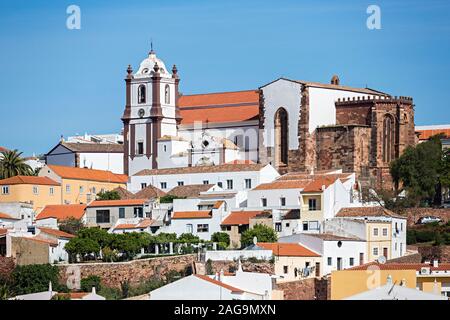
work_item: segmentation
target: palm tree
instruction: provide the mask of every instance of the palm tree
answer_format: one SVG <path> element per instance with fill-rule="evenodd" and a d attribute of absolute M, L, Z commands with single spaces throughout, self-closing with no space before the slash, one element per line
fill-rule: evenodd
<path fill-rule="evenodd" d="M 23 158 L 21 158 L 22 152 L 18 152 L 17 150 L 10 150 L 1 152 L 0 167 L 0 178 L 3 179 L 19 175 L 32 175 L 33 171 L 29 165 L 25 163 Z"/>

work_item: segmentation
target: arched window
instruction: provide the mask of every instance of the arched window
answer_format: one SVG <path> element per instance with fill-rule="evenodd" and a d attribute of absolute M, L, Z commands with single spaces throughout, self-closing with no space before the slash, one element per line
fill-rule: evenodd
<path fill-rule="evenodd" d="M 288 165 L 288 116 L 287 111 L 283 108 L 279 108 L 275 115 L 275 165 L 277 166 L 284 165 Z"/>
<path fill-rule="evenodd" d="M 394 120 L 392 116 L 388 115 L 386 115 L 383 122 L 383 160 L 386 164 L 387 163 L 391 162 L 394 157 L 394 151 L 395 151 L 394 147 L 395 129 Z"/>
<path fill-rule="evenodd" d="M 146 94 L 145 85 L 140 85 L 138 88 L 138 103 L 142 104 L 145 103 L 146 103 Z"/>
<path fill-rule="evenodd" d="M 170 88 L 168 84 L 166 84 L 165 89 L 165 104 L 170 104 Z"/>

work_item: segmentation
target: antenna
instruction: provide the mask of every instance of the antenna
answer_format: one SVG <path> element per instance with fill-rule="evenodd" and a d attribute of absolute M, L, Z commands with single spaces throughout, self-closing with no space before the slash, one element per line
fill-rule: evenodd
<path fill-rule="evenodd" d="M 393 290 L 395 285 L 396 285 L 397 281 L 395 281 L 392 285 L 391 289 L 388 291 L 388 295 L 390 295 L 391 294 Z"/>

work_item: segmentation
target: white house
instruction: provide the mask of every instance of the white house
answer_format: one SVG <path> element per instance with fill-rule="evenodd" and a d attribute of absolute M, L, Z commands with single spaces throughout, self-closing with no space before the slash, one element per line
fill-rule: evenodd
<path fill-rule="evenodd" d="M 270 300 L 274 298 L 273 291 L 272 278 L 270 274 L 246 272 L 242 271 L 241 264 L 234 275 L 225 275 L 223 271 L 215 275 L 191 275 L 154 290 L 150 292 L 150 300 Z"/>
<path fill-rule="evenodd" d="M 171 218 L 171 222 L 169 226 L 160 229 L 161 232 L 165 232 L 176 233 L 178 236 L 184 233 L 189 233 L 199 237 L 200 239 L 207 240 L 211 240 L 211 236 L 213 233 L 221 231 L 221 222 L 229 215 L 230 211 L 227 207 L 225 201 L 216 201 L 214 204 L 206 203 L 202 205 L 200 204 L 197 210 L 188 211 L 184 208 L 189 208 L 188 202 L 198 203 L 197 199 L 184 199 L 177 202 L 177 198 L 174 202 L 174 210 Z M 177 203 L 183 204 L 181 206 Z"/>
<path fill-rule="evenodd" d="M 367 262 L 366 254 L 366 243 L 364 240 L 354 237 L 354 238 L 337 236 L 329 233 L 302 233 L 285 237 L 281 237 L 278 241 L 284 243 L 298 243 L 311 250 L 318 253 L 322 258 L 322 274 L 326 275 L 335 270 L 342 270 L 363 264 Z"/>
<path fill-rule="evenodd" d="M 30 203 L 20 202 L 0 202 L 0 224 L 5 223 L 22 222 L 29 226 L 31 226 L 33 222 L 35 214 L 33 207 Z"/>
<path fill-rule="evenodd" d="M 247 192 L 259 184 L 271 182 L 279 176 L 278 172 L 270 165 L 266 165 L 251 163 L 234 163 L 232 164 L 214 165 L 187 167 L 163 169 L 145 169 L 130 177 L 128 185 L 128 190 L 132 192 L 137 192 L 148 185 L 152 185 L 166 192 L 177 186 L 184 185 L 209 184 L 213 184 L 225 190 L 240 192 Z"/>
<path fill-rule="evenodd" d="M 389 234 L 387 235 L 390 240 L 390 245 L 391 245 L 389 257 L 391 259 L 401 257 L 406 254 L 407 217 L 396 214 L 395 213 L 380 206 L 374 207 L 360 207 L 342 208 L 335 217 L 342 218 L 360 220 L 369 220 L 375 222 L 386 222 L 390 223 L 390 228 L 388 228 Z M 378 237 L 378 234 L 374 235 Z M 372 237 L 374 236 L 372 232 Z"/>
<path fill-rule="evenodd" d="M 61 141 L 45 155 L 45 161 L 47 165 L 55 165 L 85 168 L 110 171 L 114 173 L 123 174 L 123 145 L 115 143 L 102 143 L 86 142 L 82 143 L 78 142 L 67 142 Z"/>

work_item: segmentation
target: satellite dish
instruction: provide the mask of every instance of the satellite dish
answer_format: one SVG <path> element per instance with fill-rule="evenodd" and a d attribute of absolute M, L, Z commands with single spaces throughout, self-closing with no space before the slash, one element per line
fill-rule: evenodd
<path fill-rule="evenodd" d="M 385 256 L 381 256 L 377 259 L 378 263 L 383 264 L 385 264 L 387 260 Z"/>

